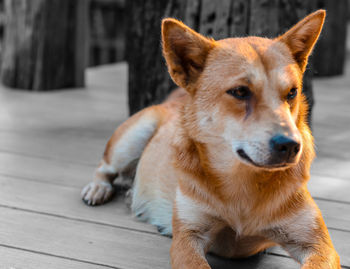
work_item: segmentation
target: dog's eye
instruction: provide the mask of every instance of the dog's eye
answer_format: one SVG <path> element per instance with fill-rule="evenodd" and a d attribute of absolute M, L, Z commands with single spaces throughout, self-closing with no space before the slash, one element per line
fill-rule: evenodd
<path fill-rule="evenodd" d="M 296 97 L 298 92 L 297 88 L 292 88 L 288 94 L 287 96 L 287 100 L 291 100 L 295 98 Z"/>
<path fill-rule="evenodd" d="M 240 100 L 248 100 L 251 96 L 252 94 L 248 87 L 244 86 L 240 86 L 233 89 L 228 90 L 226 93 L 233 96 L 234 97 Z"/>

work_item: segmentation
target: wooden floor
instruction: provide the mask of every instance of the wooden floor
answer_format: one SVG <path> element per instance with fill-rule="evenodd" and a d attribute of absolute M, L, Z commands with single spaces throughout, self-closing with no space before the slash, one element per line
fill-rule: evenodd
<path fill-rule="evenodd" d="M 138 222 L 131 218 L 127 208 L 122 202 L 122 197 L 101 207 L 88 207 L 80 199 L 80 189 L 91 180 L 94 169 L 103 151 L 105 143 L 117 125 L 127 117 L 126 96 L 126 64 L 112 65 L 88 70 L 88 85 L 87 89 L 46 93 L 28 93 L 0 88 L 0 268 L 12 269 L 65 268 L 120 268 L 159 269 L 170 268 L 168 252 L 171 240 L 158 234 L 152 226 Z M 350 86 L 350 62 L 348 62 L 347 75 L 330 79 L 315 79 L 315 88 L 316 102 L 313 127 L 317 145 L 318 156 L 312 168 L 312 178 L 309 184 L 311 192 L 322 211 L 344 268 L 350 268 Z M 230 261 L 208 256 L 213 268 L 300 268 L 282 249 L 276 248 L 265 254 L 241 261 Z"/>

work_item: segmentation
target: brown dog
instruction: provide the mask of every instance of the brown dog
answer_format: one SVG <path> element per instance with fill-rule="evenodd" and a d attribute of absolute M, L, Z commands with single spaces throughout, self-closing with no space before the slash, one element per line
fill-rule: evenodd
<path fill-rule="evenodd" d="M 170 75 L 178 86 L 185 90 L 179 90 L 172 94 L 165 103 L 147 108 L 130 118 L 118 128 L 108 143 L 103 159 L 97 170 L 95 178 L 83 191 L 83 199 L 90 204 L 100 204 L 110 199 L 113 191 L 111 183 L 116 176 L 130 167 L 139 158 L 133 190 L 132 210 L 137 217 L 158 226 L 162 234 L 172 234 L 171 260 L 173 268 L 210 269 L 204 255 L 208 251 L 226 257 L 244 257 L 252 255 L 278 243 L 305 268 L 340 268 L 340 263 L 319 210 L 306 188 L 310 165 L 314 155 L 312 135 L 305 121 L 307 106 L 302 91 L 302 79 L 309 55 L 321 31 L 326 11 L 320 10 L 305 18 L 283 35 L 274 39 L 256 37 L 232 38 L 217 41 L 203 37 L 177 20 L 165 19 L 162 25 L 163 52 L 166 59 Z"/>

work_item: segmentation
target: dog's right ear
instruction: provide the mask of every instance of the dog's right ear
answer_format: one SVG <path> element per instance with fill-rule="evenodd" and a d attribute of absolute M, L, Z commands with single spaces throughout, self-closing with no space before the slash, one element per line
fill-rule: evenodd
<path fill-rule="evenodd" d="M 326 14 L 325 10 L 319 10 L 309 15 L 299 22 L 289 30 L 281 36 L 276 39 L 286 44 L 289 48 L 294 58 L 302 71 L 304 72 L 307 64 L 308 58 L 319 36 L 322 29 Z"/>
<path fill-rule="evenodd" d="M 207 38 L 194 31 L 178 20 L 167 18 L 162 21 L 162 34 L 163 54 L 166 60 L 169 72 L 172 78 L 177 85 L 184 88 L 190 92 L 193 91 L 192 87 L 193 83 L 197 80 L 204 67 L 206 59 L 210 51 L 215 45 L 215 41 Z"/>

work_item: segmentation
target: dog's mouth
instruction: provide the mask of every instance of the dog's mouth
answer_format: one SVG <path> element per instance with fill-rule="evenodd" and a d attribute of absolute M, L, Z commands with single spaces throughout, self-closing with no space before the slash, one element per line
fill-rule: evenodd
<path fill-rule="evenodd" d="M 238 155 L 243 159 L 247 161 L 252 164 L 256 165 L 256 164 L 246 153 L 243 149 L 238 149 L 237 152 Z"/>
<path fill-rule="evenodd" d="M 238 149 L 237 152 L 240 158 L 252 165 L 259 168 L 272 169 L 286 168 L 290 166 L 291 165 L 287 163 L 269 164 L 260 164 L 253 161 L 247 154 L 243 149 Z"/>

